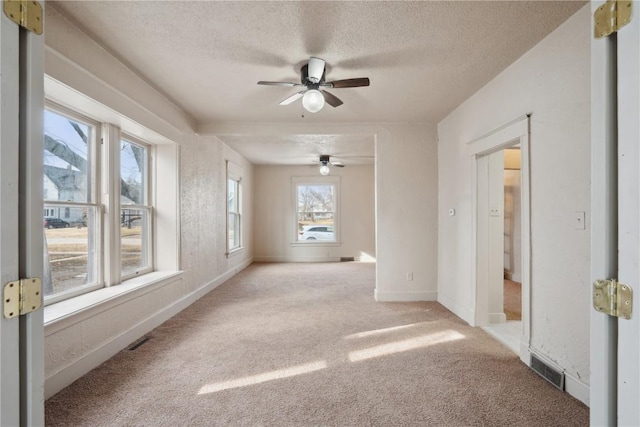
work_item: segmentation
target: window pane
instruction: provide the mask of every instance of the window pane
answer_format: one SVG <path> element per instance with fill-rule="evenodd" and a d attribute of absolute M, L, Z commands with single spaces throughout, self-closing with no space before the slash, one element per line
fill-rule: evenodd
<path fill-rule="evenodd" d="M 44 124 L 44 179 L 43 196 L 44 200 L 63 201 L 86 202 L 91 201 L 91 172 L 92 168 L 91 161 L 91 153 L 94 130 L 92 126 L 80 122 L 45 109 Z"/>
<path fill-rule="evenodd" d="M 80 288 L 95 285 L 97 281 L 98 246 L 97 227 L 98 209 L 92 206 L 82 207 L 45 206 L 45 211 L 53 215 L 44 218 L 45 237 L 44 254 L 45 267 L 43 285 L 45 298 L 55 295 L 76 290 Z M 69 218 L 62 219 L 61 213 L 69 211 Z"/>
<path fill-rule="evenodd" d="M 334 224 L 334 185 L 298 185 L 297 190 L 298 222 L 298 241 L 335 241 L 335 237 L 333 228 Z"/>
<path fill-rule="evenodd" d="M 237 214 L 230 213 L 228 217 L 229 231 L 229 237 L 228 246 L 229 250 L 241 247 L 240 246 L 240 216 Z"/>
<path fill-rule="evenodd" d="M 149 228 L 150 215 L 149 211 L 145 209 L 131 209 L 123 208 L 121 211 L 121 259 L 122 275 L 127 276 L 132 274 L 136 274 L 150 267 L 149 238 Z"/>
<path fill-rule="evenodd" d="M 146 148 L 137 144 L 123 140 L 121 143 L 120 171 L 121 183 L 121 204 L 133 204 L 142 205 L 146 204 L 146 159 L 147 157 Z"/>
<path fill-rule="evenodd" d="M 237 208 L 238 204 L 237 196 L 238 192 L 237 193 L 238 182 L 232 179 L 228 179 L 228 208 L 229 212 L 238 212 Z"/>

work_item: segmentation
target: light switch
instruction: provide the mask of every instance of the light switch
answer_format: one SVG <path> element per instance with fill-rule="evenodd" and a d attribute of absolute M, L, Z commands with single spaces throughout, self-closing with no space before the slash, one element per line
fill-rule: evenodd
<path fill-rule="evenodd" d="M 574 226 L 576 230 L 584 230 L 586 229 L 585 220 L 585 212 L 583 211 L 576 211 L 574 214 Z"/>

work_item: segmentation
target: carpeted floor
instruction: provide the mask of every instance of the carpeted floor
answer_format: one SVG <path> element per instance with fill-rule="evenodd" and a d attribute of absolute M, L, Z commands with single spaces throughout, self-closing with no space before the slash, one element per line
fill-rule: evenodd
<path fill-rule="evenodd" d="M 521 305 L 522 307 L 521 298 L 521 284 L 504 278 L 504 311 L 507 320 L 521 320 Z"/>
<path fill-rule="evenodd" d="M 375 264 L 355 263 L 330 264 L 254 264 L 152 332 L 150 340 L 133 351 L 123 351 L 46 402 L 46 423 L 51 426 L 445 426 L 476 425 L 499 426 L 585 426 L 589 424 L 588 408 L 543 380 L 521 363 L 516 355 L 496 342 L 479 328 L 471 328 L 437 303 L 378 303 L 373 300 Z"/>

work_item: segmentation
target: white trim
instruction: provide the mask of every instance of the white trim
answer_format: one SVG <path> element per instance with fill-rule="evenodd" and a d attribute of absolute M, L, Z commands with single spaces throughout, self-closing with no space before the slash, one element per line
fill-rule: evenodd
<path fill-rule="evenodd" d="M 472 309 L 468 309 L 461 306 L 451 299 L 439 293 L 438 298 L 438 302 L 454 314 L 472 326 L 477 326 L 475 323 L 475 313 Z"/>
<path fill-rule="evenodd" d="M 289 262 L 294 263 L 315 262 L 339 262 L 341 257 L 314 256 L 253 256 L 254 262 L 261 263 L 269 263 L 274 262 L 285 263 Z"/>
<path fill-rule="evenodd" d="M 340 219 L 341 217 L 341 201 L 340 197 L 341 191 L 341 176 L 295 176 L 291 177 L 292 191 L 292 202 L 291 200 L 293 222 L 292 223 L 290 242 L 290 246 L 305 246 L 310 245 L 322 246 L 341 245 Z M 334 192 L 333 198 L 334 202 L 333 222 L 334 236 L 334 240 L 330 241 L 320 241 L 314 240 L 312 241 L 298 240 L 298 186 L 303 186 L 318 185 L 333 186 Z"/>
<path fill-rule="evenodd" d="M 529 115 L 519 118 L 499 128 L 485 136 L 467 143 L 468 152 L 472 161 L 472 204 L 474 213 L 472 223 L 472 274 L 472 295 L 475 307 L 475 317 L 472 325 L 486 325 L 490 320 L 489 309 L 479 302 L 481 293 L 488 292 L 484 288 L 477 289 L 486 285 L 478 280 L 478 247 L 480 243 L 478 239 L 479 230 L 478 193 L 478 158 L 495 152 L 510 146 L 520 144 L 521 152 L 521 192 L 522 222 L 521 226 L 522 234 L 522 303 L 523 341 L 529 343 L 531 334 L 530 317 L 531 300 L 530 295 L 531 238 L 530 219 L 530 172 L 529 121 Z M 525 356 L 521 354 L 521 358 Z"/>
<path fill-rule="evenodd" d="M 590 386 L 582 381 L 573 377 L 573 376 L 565 373 L 565 391 L 569 394 L 583 403 L 588 406 L 590 406 Z"/>
<path fill-rule="evenodd" d="M 155 272 L 126 281 L 117 286 L 109 287 L 87 293 L 55 303 L 44 308 L 45 337 L 93 317 L 105 311 L 173 283 L 182 279 L 183 274 L 180 270 L 174 272 Z"/>
<path fill-rule="evenodd" d="M 374 297 L 376 301 L 381 302 L 401 302 L 424 301 L 437 301 L 438 293 L 433 291 L 429 292 L 389 292 L 379 291 L 377 288 L 374 292 Z"/>
<path fill-rule="evenodd" d="M 190 293 L 154 314 L 132 326 L 125 331 L 84 355 L 52 373 L 46 378 L 44 389 L 45 399 L 49 398 L 70 384 L 107 360 L 140 337 L 157 327 L 226 281 L 251 264 L 253 260 L 249 259 L 238 266 L 227 271 Z M 161 286 L 173 284 L 182 279 L 182 275 L 172 277 L 176 280 L 167 279 Z M 141 294 L 130 294 L 117 303 L 123 303 L 134 298 L 139 298 Z M 47 334 L 53 333 L 52 330 L 59 325 L 53 324 L 46 327 Z"/>
<path fill-rule="evenodd" d="M 489 324 L 506 323 L 507 319 L 505 313 L 489 313 Z"/>

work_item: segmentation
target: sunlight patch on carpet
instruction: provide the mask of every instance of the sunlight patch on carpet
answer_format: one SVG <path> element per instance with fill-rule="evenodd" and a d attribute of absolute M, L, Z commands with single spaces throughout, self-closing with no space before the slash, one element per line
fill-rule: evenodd
<path fill-rule="evenodd" d="M 232 380 L 214 383 L 203 386 L 198 393 L 199 395 L 213 393 L 225 390 L 263 383 L 269 381 L 287 378 L 316 371 L 327 368 L 327 364 L 324 360 L 319 362 L 311 363 L 278 370 Z"/>
<path fill-rule="evenodd" d="M 421 323 L 416 323 L 386 328 L 357 333 L 345 336 L 344 338 L 347 339 L 365 338 L 366 337 L 384 334 L 417 326 L 418 325 L 426 323 L 427 322 L 419 322 Z"/>
<path fill-rule="evenodd" d="M 422 348 L 437 344 L 459 340 L 465 338 L 465 336 L 456 331 L 450 330 L 422 336 L 414 338 L 395 342 L 377 346 L 361 350 L 349 352 L 348 358 L 351 362 L 355 362 L 375 358 Z"/>

